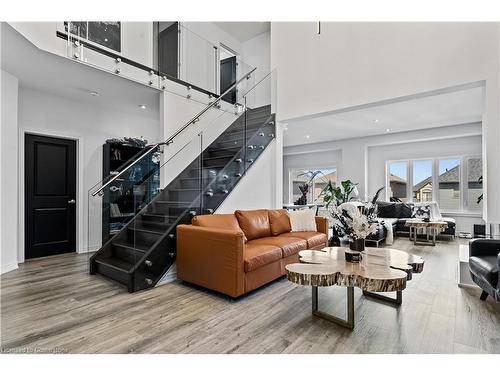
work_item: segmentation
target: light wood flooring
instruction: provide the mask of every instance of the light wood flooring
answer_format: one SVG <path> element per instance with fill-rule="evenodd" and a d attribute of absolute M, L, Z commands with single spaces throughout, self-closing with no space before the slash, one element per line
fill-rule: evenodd
<path fill-rule="evenodd" d="M 1 275 L 1 352 L 112 353 L 500 353 L 500 305 L 489 299 L 485 302 L 479 301 L 480 289 L 459 288 L 456 281 L 459 241 L 441 242 L 436 246 L 413 246 L 407 238 L 399 238 L 392 247 L 408 251 L 423 256 L 425 260 L 424 273 L 414 275 L 403 295 L 403 305 L 398 308 L 364 298 L 359 290 L 355 289 L 355 329 L 351 331 L 311 315 L 311 290 L 280 279 L 236 301 L 181 282 L 173 282 L 148 291 L 130 294 L 122 287 L 99 276 L 90 276 L 87 272 L 87 255 L 68 254 L 28 261 L 17 270 Z M 345 287 L 320 288 L 320 308 L 338 314 L 345 313 Z"/>

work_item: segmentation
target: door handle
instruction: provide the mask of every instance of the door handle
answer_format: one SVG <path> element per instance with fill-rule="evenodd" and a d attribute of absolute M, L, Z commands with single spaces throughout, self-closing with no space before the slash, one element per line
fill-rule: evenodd
<path fill-rule="evenodd" d="M 76 200 L 74 199 L 69 200 L 67 203 L 70 204 L 75 204 L 76 202 Z"/>

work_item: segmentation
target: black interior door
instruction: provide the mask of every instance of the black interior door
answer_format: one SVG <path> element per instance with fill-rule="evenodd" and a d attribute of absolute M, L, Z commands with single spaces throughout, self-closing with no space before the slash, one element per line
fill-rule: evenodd
<path fill-rule="evenodd" d="M 178 78 L 178 41 L 179 37 L 178 26 L 178 22 L 174 22 L 174 23 L 160 32 L 158 36 L 158 69 L 162 74 L 166 74 L 174 78 Z"/>
<path fill-rule="evenodd" d="M 225 92 L 228 88 L 236 82 L 236 57 L 234 56 L 221 60 L 220 67 L 220 91 L 221 93 Z M 223 97 L 224 100 L 234 104 L 236 101 L 236 88 L 233 88 L 230 92 Z"/>
<path fill-rule="evenodd" d="M 25 259 L 71 252 L 76 250 L 76 141 L 35 135 L 26 135 L 25 140 Z"/>

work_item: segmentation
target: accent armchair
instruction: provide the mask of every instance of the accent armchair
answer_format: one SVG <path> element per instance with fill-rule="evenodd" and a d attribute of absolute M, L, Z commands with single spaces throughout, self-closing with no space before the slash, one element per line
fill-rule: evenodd
<path fill-rule="evenodd" d="M 485 301 L 489 294 L 496 302 L 500 302 L 500 281 L 498 276 L 498 272 L 500 264 L 500 240 L 492 239 L 476 239 L 469 242 L 469 268 L 472 279 L 477 285 L 483 289 L 480 299 Z"/>

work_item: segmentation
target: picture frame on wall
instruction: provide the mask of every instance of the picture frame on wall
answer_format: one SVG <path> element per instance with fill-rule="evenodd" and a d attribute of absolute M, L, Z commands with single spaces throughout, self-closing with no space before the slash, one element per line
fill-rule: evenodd
<path fill-rule="evenodd" d="M 117 52 L 121 52 L 121 22 L 115 21 L 104 21 L 100 22 L 82 21 L 65 21 L 64 24 L 65 31 L 96 44 Z"/>

